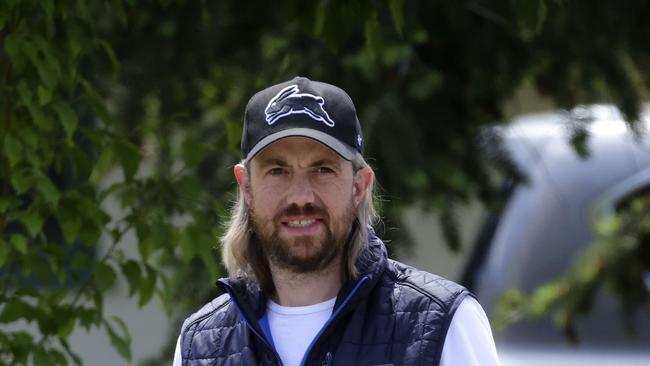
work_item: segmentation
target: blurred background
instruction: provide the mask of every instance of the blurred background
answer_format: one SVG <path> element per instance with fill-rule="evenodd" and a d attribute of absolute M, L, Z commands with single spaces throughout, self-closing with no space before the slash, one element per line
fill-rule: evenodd
<path fill-rule="evenodd" d="M 169 365 L 183 318 L 218 294 L 213 282 L 224 273 L 217 243 L 236 191 L 231 167 L 240 160 L 239 148 L 245 104 L 255 91 L 298 75 L 339 85 L 353 97 L 365 134 L 366 155 L 379 180 L 382 220 L 376 227 L 394 258 L 463 283 L 476 293 L 491 320 L 503 365 L 521 364 L 594 365 L 647 365 L 650 361 L 650 215 L 650 151 L 648 143 L 650 68 L 650 2 L 638 0 L 620 2 L 547 0 L 515 1 L 293 0 L 271 1 L 109 0 L 3 0 L 0 7 L 0 365 Z"/>

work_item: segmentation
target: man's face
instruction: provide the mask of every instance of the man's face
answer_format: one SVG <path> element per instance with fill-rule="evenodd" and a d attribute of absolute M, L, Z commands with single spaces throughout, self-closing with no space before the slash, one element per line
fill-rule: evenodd
<path fill-rule="evenodd" d="M 338 257 L 350 231 L 356 205 L 358 188 L 351 163 L 343 159 L 330 149 L 320 143 L 308 138 L 298 137 L 290 137 L 279 140 L 267 147 L 252 160 L 250 165 L 247 191 L 245 195 L 251 211 L 252 228 L 265 253 L 273 265 L 281 269 L 289 270 L 295 273 L 304 273 L 317 271 L 326 267 Z"/>

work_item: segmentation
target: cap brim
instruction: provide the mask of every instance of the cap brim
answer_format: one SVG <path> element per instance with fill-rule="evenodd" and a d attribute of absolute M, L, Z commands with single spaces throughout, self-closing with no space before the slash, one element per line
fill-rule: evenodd
<path fill-rule="evenodd" d="M 305 128 L 290 128 L 267 136 L 258 142 L 249 152 L 245 158 L 247 160 L 251 159 L 263 149 L 272 143 L 286 137 L 299 136 L 310 138 L 315 140 L 325 145 L 334 151 L 344 159 L 348 161 L 353 160 L 357 152 L 352 148 L 341 142 L 337 139 L 330 135 L 313 129 Z"/>

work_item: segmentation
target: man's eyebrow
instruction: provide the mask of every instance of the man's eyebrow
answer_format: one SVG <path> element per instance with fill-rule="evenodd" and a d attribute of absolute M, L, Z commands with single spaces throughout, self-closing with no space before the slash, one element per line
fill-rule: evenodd
<path fill-rule="evenodd" d="M 271 158 L 263 160 L 260 163 L 261 166 L 269 166 L 274 165 L 283 167 L 287 167 L 288 166 L 287 162 L 284 161 L 276 158 Z"/>
<path fill-rule="evenodd" d="M 310 164 L 310 167 L 314 167 L 326 165 L 334 166 L 338 167 L 340 166 L 340 162 L 330 159 L 321 159 Z"/>

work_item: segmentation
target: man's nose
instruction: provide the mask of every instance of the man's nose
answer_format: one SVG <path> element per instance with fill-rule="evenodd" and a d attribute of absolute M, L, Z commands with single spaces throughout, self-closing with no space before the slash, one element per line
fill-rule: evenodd
<path fill-rule="evenodd" d="M 306 175 L 296 174 L 293 178 L 291 182 L 287 196 L 287 204 L 294 204 L 300 207 L 314 202 L 314 193 L 312 185 L 310 181 Z"/>

